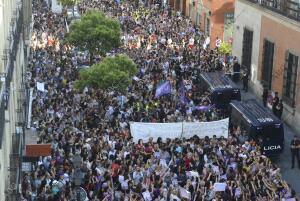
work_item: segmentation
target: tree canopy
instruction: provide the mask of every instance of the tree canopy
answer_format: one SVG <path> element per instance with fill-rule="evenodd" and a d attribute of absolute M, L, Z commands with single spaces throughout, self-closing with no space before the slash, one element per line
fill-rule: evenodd
<path fill-rule="evenodd" d="M 219 53 L 224 54 L 222 55 L 229 54 L 230 54 L 232 50 L 232 46 L 228 43 L 224 42 L 222 42 L 220 48 L 219 49 Z"/>
<path fill-rule="evenodd" d="M 99 54 L 104 57 L 106 53 L 115 48 L 119 47 L 120 43 L 121 31 L 120 26 L 118 21 L 111 18 L 106 17 L 102 12 L 98 11 L 89 11 L 83 15 L 78 22 L 77 20 L 70 28 L 70 32 L 66 36 L 66 42 L 77 47 L 82 50 L 88 50 L 90 55 L 91 65 L 92 63 L 92 59 L 95 54 Z"/>
<path fill-rule="evenodd" d="M 81 90 L 85 87 L 91 87 L 100 89 L 105 90 L 112 90 L 120 92 L 125 92 L 127 87 L 131 84 L 132 78 L 137 72 L 137 68 L 135 63 L 126 55 L 117 55 L 113 57 L 107 57 L 100 63 L 96 64 L 92 66 L 88 69 L 82 70 L 80 72 L 80 78 L 75 83 L 75 87 Z"/>
<path fill-rule="evenodd" d="M 75 5 L 81 1 L 79 0 L 58 0 L 59 3 L 64 7 L 74 6 Z"/>

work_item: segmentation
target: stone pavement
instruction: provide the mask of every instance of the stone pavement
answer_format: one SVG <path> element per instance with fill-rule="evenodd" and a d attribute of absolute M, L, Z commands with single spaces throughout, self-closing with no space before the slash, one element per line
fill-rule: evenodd
<path fill-rule="evenodd" d="M 294 169 L 291 169 L 291 159 L 290 142 L 292 141 L 293 137 L 296 133 L 287 124 L 284 124 L 285 138 L 285 148 L 283 153 L 277 158 L 272 158 L 272 162 L 276 164 L 280 167 L 282 176 L 292 187 L 296 192 L 299 197 L 300 194 L 300 170 L 296 165 Z M 253 99 L 257 99 L 262 105 L 262 101 L 260 96 L 257 96 L 250 92 L 244 93 L 246 92 L 242 91 L 242 100 Z M 239 85 L 241 89 L 242 89 L 242 85 Z"/>

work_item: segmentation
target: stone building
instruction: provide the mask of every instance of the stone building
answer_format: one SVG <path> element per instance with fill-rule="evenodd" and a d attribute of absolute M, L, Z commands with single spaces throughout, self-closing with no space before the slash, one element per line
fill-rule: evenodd
<path fill-rule="evenodd" d="M 204 35 L 210 36 L 211 40 L 211 48 L 215 48 L 215 42 L 217 37 L 223 41 L 232 43 L 233 30 L 234 16 L 234 4 L 235 0 L 221 0 L 223 1 L 217 0 L 169 0 L 169 3 L 174 10 L 179 11 L 184 15 L 189 16 L 198 28 L 206 34 Z"/>
<path fill-rule="evenodd" d="M 264 87 L 267 87 L 273 95 L 277 91 L 284 104 L 283 119 L 298 131 L 300 131 L 300 96 L 300 90 L 299 85 L 300 81 L 299 74 L 300 47 L 300 2 L 297 0 L 237 0 L 235 6 L 235 13 L 236 17 L 234 27 L 233 55 L 237 56 L 241 64 L 242 68 L 247 69 L 250 74 L 252 85 L 252 89 L 257 95 L 261 96 Z"/>
<path fill-rule="evenodd" d="M 31 10 L 32 5 L 31 0 L 0 0 L 0 71 L 0 200 L 18 200 L 19 194 L 19 188 L 22 157 L 22 143 L 24 135 L 24 131 L 26 112 L 26 88 L 25 86 L 27 59 L 29 51 L 30 26 L 32 17 Z"/>

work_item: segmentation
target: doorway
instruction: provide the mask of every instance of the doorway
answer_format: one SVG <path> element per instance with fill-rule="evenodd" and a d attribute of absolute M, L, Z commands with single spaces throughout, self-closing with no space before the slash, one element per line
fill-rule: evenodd
<path fill-rule="evenodd" d="M 274 43 L 271 42 L 267 40 L 264 40 L 263 58 L 262 69 L 262 84 L 266 85 L 268 89 L 271 89 L 272 83 L 272 75 L 273 65 L 274 47 Z"/>
<path fill-rule="evenodd" d="M 252 54 L 253 36 L 253 31 L 250 30 L 246 28 L 244 29 L 243 40 L 242 57 L 242 61 L 241 66 L 242 68 L 247 70 L 249 75 L 251 74 L 251 68 Z"/>

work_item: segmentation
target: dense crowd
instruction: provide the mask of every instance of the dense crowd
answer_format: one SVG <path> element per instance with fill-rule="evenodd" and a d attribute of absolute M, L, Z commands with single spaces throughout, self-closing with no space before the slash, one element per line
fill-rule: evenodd
<path fill-rule="evenodd" d="M 38 143 L 51 143 L 52 152 L 50 156 L 40 158 L 32 172 L 24 175 L 22 183 L 22 200 L 77 200 L 74 182 L 74 167 L 73 160 L 76 155 L 80 155 L 82 159 L 81 170 L 84 174 L 81 185 L 86 192 L 89 200 L 112 201 L 128 200 L 139 201 L 219 200 L 281 200 L 295 197 L 295 192 L 281 178 L 280 169 L 271 163 L 268 158 L 260 154 L 260 148 L 254 141 L 247 138 L 247 134 L 237 128 L 231 128 L 229 138 L 200 139 L 196 136 L 190 139 L 170 139 L 166 141 L 149 139 L 150 141 L 134 143 L 130 135 L 129 122 L 155 122 L 210 121 L 224 118 L 223 112 L 213 107 L 205 111 L 197 110 L 197 106 L 211 105 L 208 93 L 198 94 L 197 76 L 199 72 L 220 70 L 228 71 L 237 60 L 219 55 L 217 51 L 209 49 L 209 38 L 205 37 L 189 19 L 167 7 L 162 8 L 147 2 L 147 7 L 140 2 L 121 2 L 84 0 L 79 5 L 80 12 L 84 13 L 89 9 L 100 9 L 108 15 L 119 20 L 122 28 L 122 46 L 109 54 L 123 53 L 132 58 L 139 68 L 139 72 L 135 77 L 126 94 L 120 94 L 113 91 L 109 93 L 87 87 L 82 93 L 74 89 L 74 82 L 78 77 L 78 67 L 89 62 L 87 53 L 78 51 L 75 47 L 68 47 L 62 43 L 66 29 L 63 15 L 54 13 L 41 0 L 34 3 L 34 23 L 28 81 L 29 87 L 35 88 L 37 82 L 45 83 L 44 90 L 35 90 L 32 112 L 33 126 L 38 134 Z M 169 80 L 172 85 L 172 94 L 158 98 L 155 97 L 155 90 L 164 80 Z M 184 87 L 186 100 L 182 103 L 180 91 Z"/>

